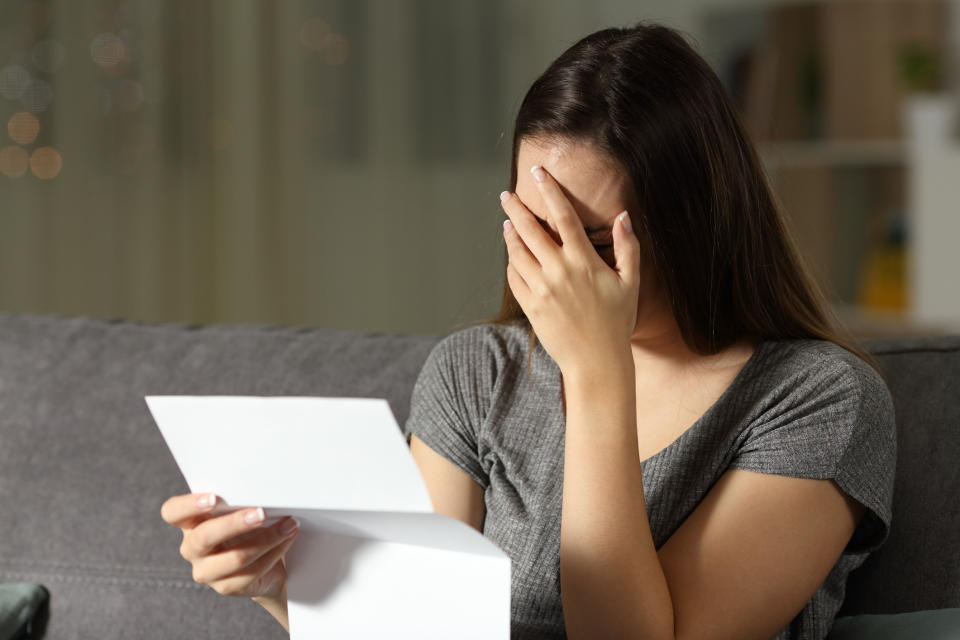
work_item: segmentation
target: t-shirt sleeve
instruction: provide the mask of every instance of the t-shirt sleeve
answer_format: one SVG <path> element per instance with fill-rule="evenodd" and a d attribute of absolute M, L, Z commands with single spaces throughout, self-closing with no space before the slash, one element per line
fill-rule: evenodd
<path fill-rule="evenodd" d="M 428 446 L 446 458 L 470 476 L 484 488 L 488 487 L 489 479 L 481 463 L 479 448 L 479 432 L 486 410 L 485 404 L 489 399 L 489 372 L 484 370 L 483 340 L 478 329 L 468 329 L 445 337 L 430 352 L 417 378 L 411 397 L 410 413 L 405 425 L 406 438 L 415 435 Z"/>
<path fill-rule="evenodd" d="M 848 358 L 828 360 L 795 374 L 776 402 L 767 407 L 749 429 L 730 467 L 752 471 L 806 478 L 831 479 L 848 495 L 866 507 L 867 511 L 845 550 L 849 553 L 868 553 L 879 547 L 888 536 L 891 517 L 896 445 L 893 404 L 889 391 L 879 374 L 866 363 L 852 356 Z"/>

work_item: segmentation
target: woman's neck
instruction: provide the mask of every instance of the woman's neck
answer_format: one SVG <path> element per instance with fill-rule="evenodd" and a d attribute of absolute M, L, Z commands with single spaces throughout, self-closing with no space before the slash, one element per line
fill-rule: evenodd
<path fill-rule="evenodd" d="M 674 374 L 686 373 L 696 370 L 705 371 L 740 365 L 748 359 L 755 349 L 757 341 L 745 338 L 734 343 L 716 354 L 704 355 L 693 351 L 684 340 L 678 324 L 670 310 L 662 307 L 655 309 L 647 307 L 646 313 L 639 313 L 637 323 L 631 338 L 631 349 L 638 380 L 647 371 L 659 377 L 668 377 Z"/>
<path fill-rule="evenodd" d="M 663 295 L 645 298 L 638 308 L 636 323 L 631 338 L 631 348 L 635 364 L 652 364 L 663 365 L 669 363 L 680 363 L 688 361 L 698 354 L 691 351 L 684 341 L 677 322 Z"/>

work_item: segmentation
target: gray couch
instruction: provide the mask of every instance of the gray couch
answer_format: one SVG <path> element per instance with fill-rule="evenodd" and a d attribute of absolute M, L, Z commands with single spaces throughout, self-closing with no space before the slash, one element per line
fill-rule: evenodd
<path fill-rule="evenodd" d="M 162 500 L 187 489 L 141 398 L 149 394 L 295 395 L 386 397 L 402 426 L 408 413 L 410 393 L 416 374 L 438 337 L 367 334 L 278 327 L 149 325 L 88 319 L 0 314 L 0 582 L 40 582 L 50 590 L 51 598 L 45 638 L 282 638 L 286 635 L 266 612 L 248 600 L 222 597 L 192 582 L 189 565 L 178 556 L 180 533 L 159 519 Z M 842 614 L 888 613 L 960 606 L 960 337 L 868 342 L 885 371 L 897 405 L 899 455 L 893 528 L 888 543 L 851 577 Z"/>

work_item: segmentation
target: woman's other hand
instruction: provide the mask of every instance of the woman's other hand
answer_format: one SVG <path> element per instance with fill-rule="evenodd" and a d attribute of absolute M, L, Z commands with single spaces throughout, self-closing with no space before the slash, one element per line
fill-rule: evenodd
<path fill-rule="evenodd" d="M 532 172 L 549 217 L 555 225 L 561 240 L 559 246 L 515 193 L 501 193 L 501 204 L 509 219 L 504 225 L 504 236 L 508 253 L 507 279 L 512 292 L 529 320 L 542 344 L 564 373 L 629 355 L 629 343 L 636 322 L 640 282 L 640 243 L 632 230 L 627 212 L 618 215 L 612 226 L 614 264 L 612 268 L 598 254 L 586 235 L 576 211 L 552 176 L 541 167 L 534 167 Z"/>
<path fill-rule="evenodd" d="M 193 578 L 196 582 L 208 585 L 222 595 L 262 598 L 280 600 L 285 599 L 286 572 L 283 558 L 299 532 L 298 523 L 292 517 L 285 517 L 274 523 L 266 524 L 263 510 L 259 508 L 248 508 L 221 515 L 211 514 L 218 502 L 214 494 L 188 494 L 171 497 L 162 505 L 161 514 L 164 521 L 181 529 L 184 537 L 179 552 L 193 567 Z"/>

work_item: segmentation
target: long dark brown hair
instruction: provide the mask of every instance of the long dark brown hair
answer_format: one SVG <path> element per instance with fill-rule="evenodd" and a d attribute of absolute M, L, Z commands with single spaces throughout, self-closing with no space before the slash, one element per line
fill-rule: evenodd
<path fill-rule="evenodd" d="M 684 342 L 697 354 L 716 354 L 746 335 L 773 338 L 814 338 L 832 341 L 873 364 L 868 354 L 843 330 L 797 252 L 755 150 L 718 77 L 678 32 L 664 26 L 640 24 L 631 28 L 608 28 L 587 36 L 565 51 L 533 83 L 519 108 L 513 137 L 510 190 L 515 192 L 519 145 L 523 139 L 583 143 L 614 161 L 627 175 L 633 190 L 631 221 L 665 290 Z M 501 310 L 492 323 L 529 322 L 505 283 Z"/>

